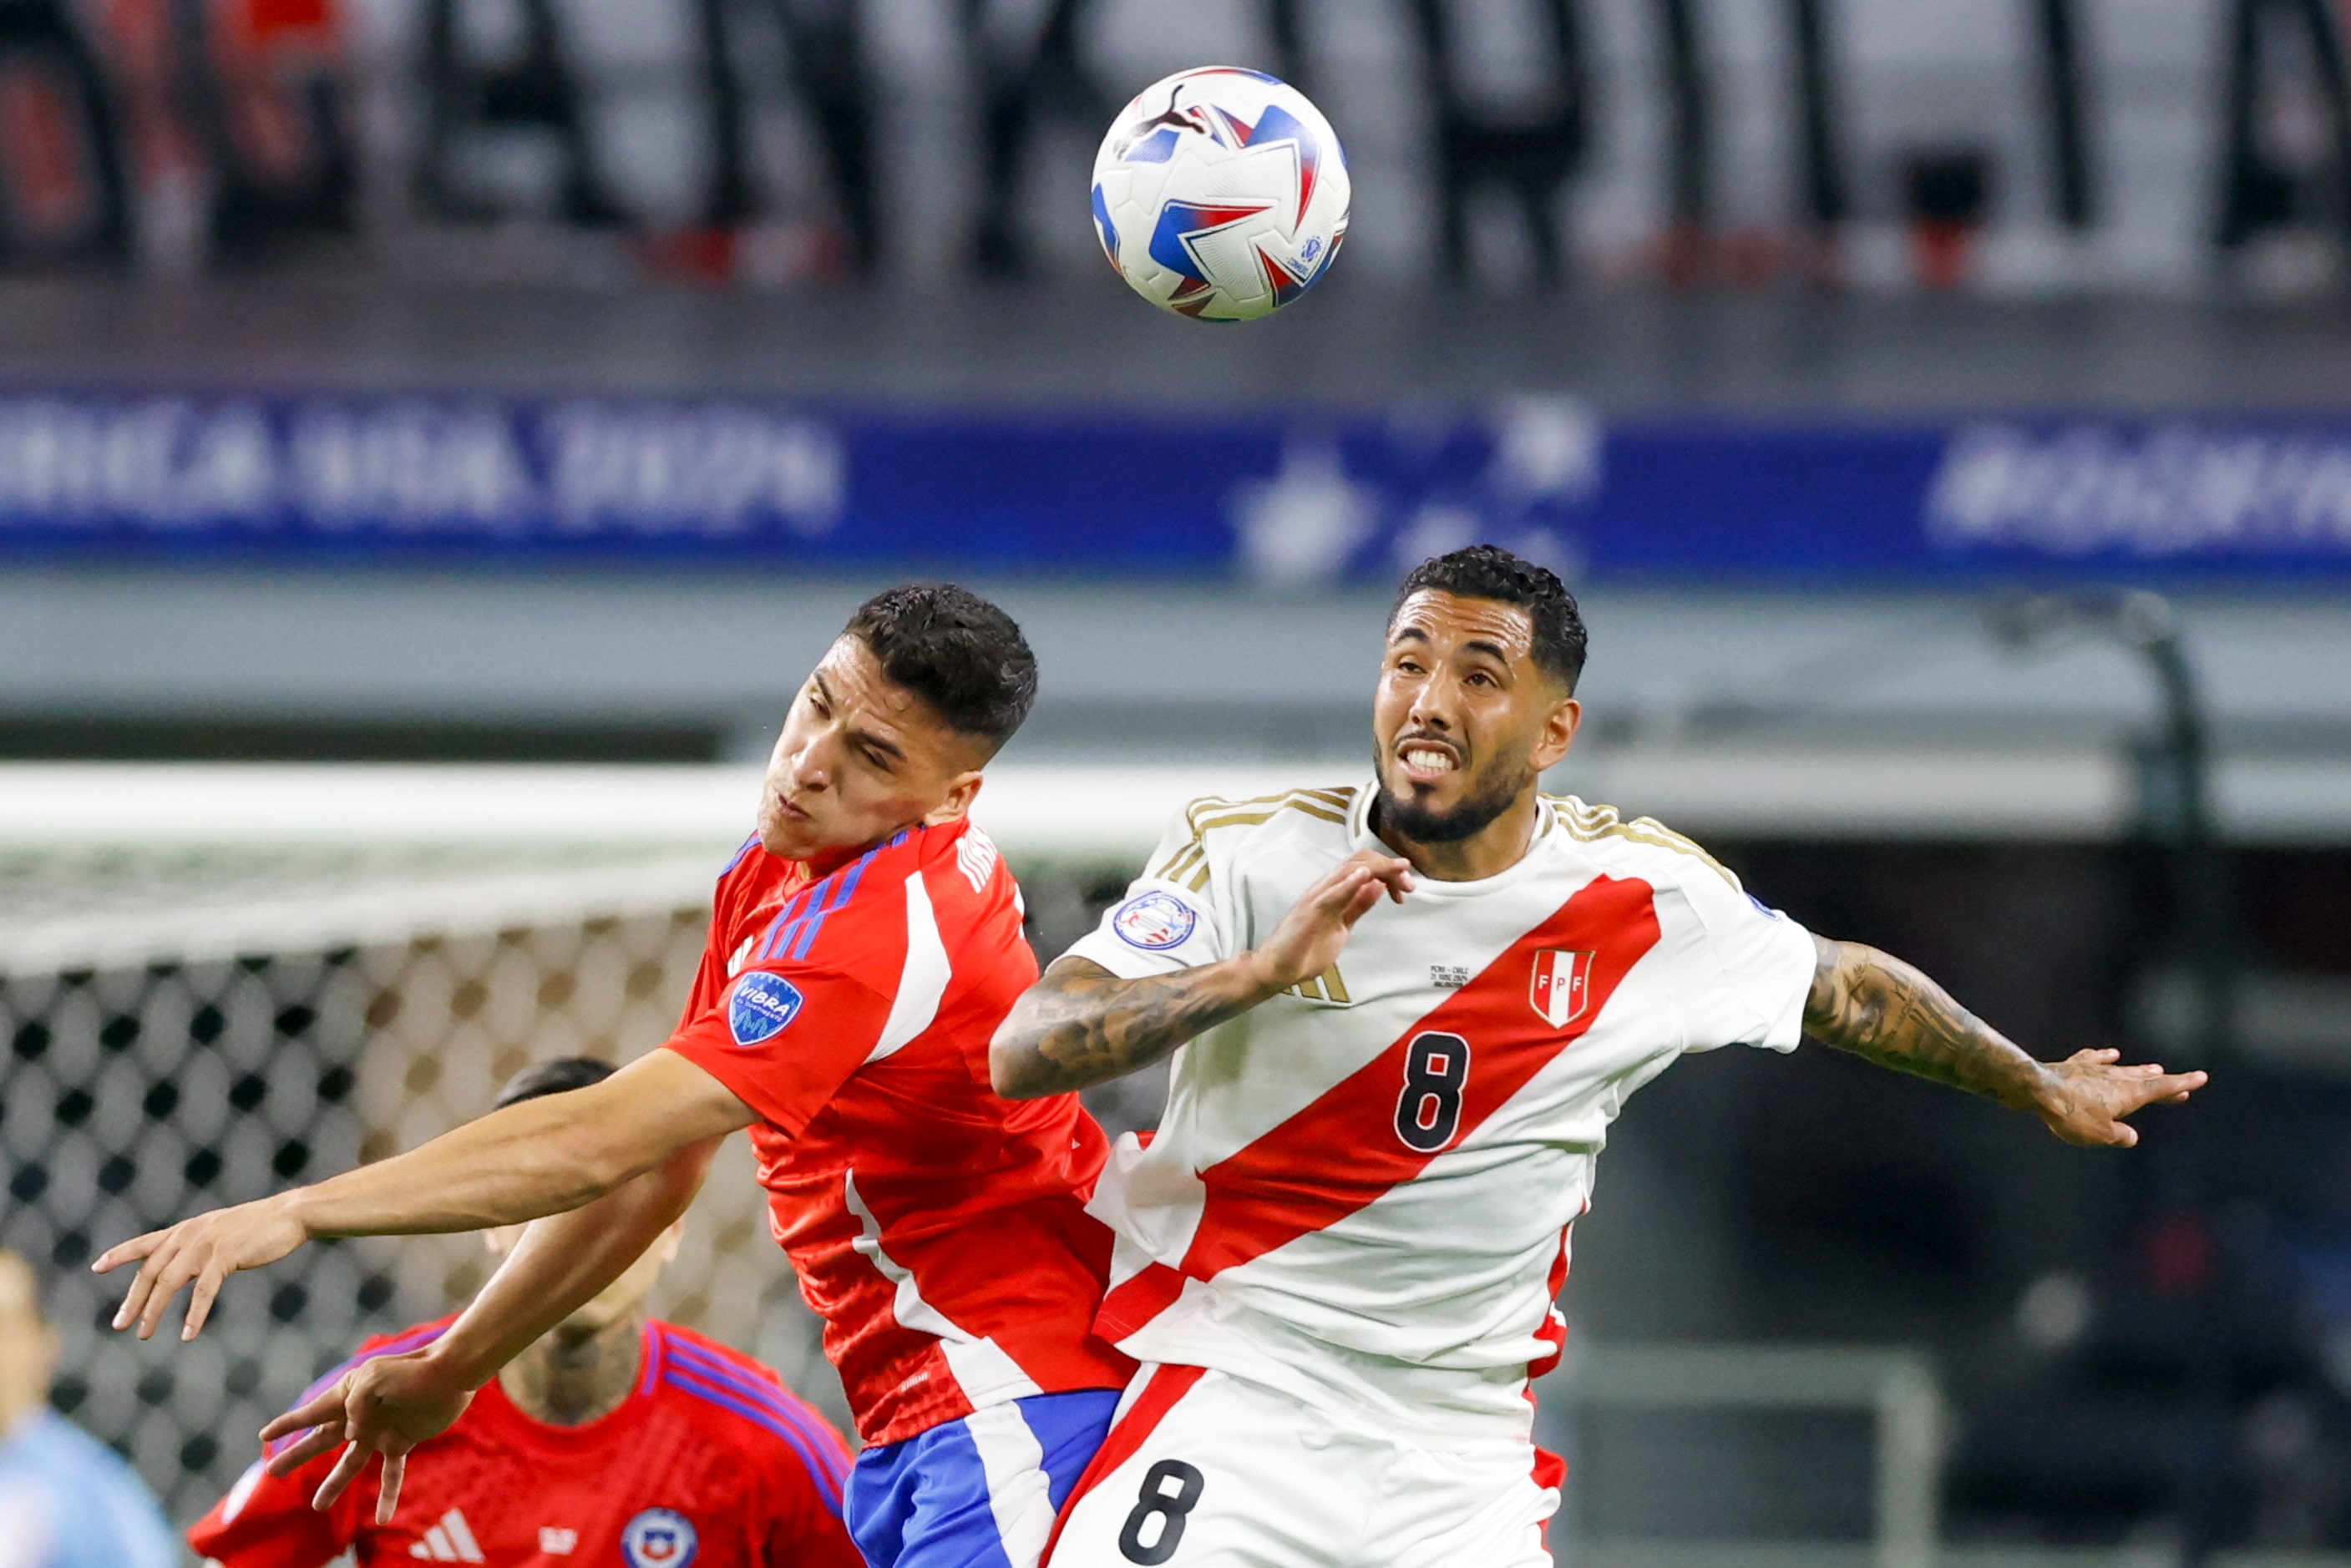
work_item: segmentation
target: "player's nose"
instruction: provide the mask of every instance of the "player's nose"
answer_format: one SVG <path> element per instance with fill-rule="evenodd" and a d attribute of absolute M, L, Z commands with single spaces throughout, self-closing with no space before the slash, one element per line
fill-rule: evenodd
<path fill-rule="evenodd" d="M 1452 711 L 1447 693 L 1441 690 L 1438 682 L 1430 681 L 1423 684 L 1415 694 L 1408 713 L 1407 730 L 1437 734 L 1449 734 L 1453 729 Z"/>
<path fill-rule="evenodd" d="M 788 770 L 788 776 L 795 792 L 820 790 L 829 784 L 831 769 L 829 759 L 824 756 L 820 742 L 811 742 L 791 759 Z"/>

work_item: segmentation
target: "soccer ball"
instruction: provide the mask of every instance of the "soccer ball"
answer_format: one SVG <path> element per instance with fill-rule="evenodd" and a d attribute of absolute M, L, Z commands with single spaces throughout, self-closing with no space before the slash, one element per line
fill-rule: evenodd
<path fill-rule="evenodd" d="M 1346 234 L 1352 187 L 1337 138 L 1319 110 L 1299 90 L 1265 73 L 1237 67 L 1203 67 L 1170 76 L 1139 94 L 1114 120 L 1098 152 L 1093 172 L 1092 210 L 1099 238 L 1112 264 L 1134 291 L 1163 309 L 1200 319 L 1238 321 L 1262 317 L 1300 296 L 1327 272 Z"/>

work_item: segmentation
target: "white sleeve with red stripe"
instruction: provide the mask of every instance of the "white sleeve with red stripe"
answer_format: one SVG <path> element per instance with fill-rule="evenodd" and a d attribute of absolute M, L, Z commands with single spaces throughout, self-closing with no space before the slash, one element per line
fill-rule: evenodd
<path fill-rule="evenodd" d="M 1705 1051 L 1736 1044 L 1783 1052 L 1792 1051 L 1801 1040 L 1803 1008 L 1811 988 L 1816 959 L 1812 936 L 1802 926 L 1745 892 L 1731 875 L 1693 857 L 1676 857 L 1681 866 L 1677 888 L 1702 934 L 1703 950 L 1693 955 L 1689 984 L 1676 997 L 1687 1033 L 1685 1050 Z"/>
<path fill-rule="evenodd" d="M 1144 874 L 1131 884 L 1123 899 L 1106 913 L 1100 926 L 1067 950 L 1123 979 L 1138 979 L 1220 961 L 1234 955 L 1241 945 L 1229 936 L 1237 923 L 1227 912 L 1222 879 L 1209 878 L 1206 853 L 1186 813 L 1179 813 L 1148 861 Z"/>

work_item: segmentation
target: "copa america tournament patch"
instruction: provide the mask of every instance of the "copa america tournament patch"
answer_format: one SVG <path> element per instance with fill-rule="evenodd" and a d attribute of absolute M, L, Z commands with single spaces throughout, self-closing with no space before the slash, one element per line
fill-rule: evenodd
<path fill-rule="evenodd" d="M 699 1542 L 695 1527 L 684 1515 L 666 1508 L 653 1508 L 642 1511 L 630 1520 L 622 1532 L 621 1550 L 630 1568 L 687 1568 L 696 1555 Z"/>
<path fill-rule="evenodd" d="M 1192 934 L 1198 916 L 1188 905 L 1168 892 L 1154 889 L 1132 898 L 1113 914 L 1112 924 L 1118 936 L 1129 945 L 1144 950 L 1162 950 L 1178 946 Z"/>
<path fill-rule="evenodd" d="M 730 997 L 727 1023 L 737 1044 L 749 1047 L 770 1039 L 792 1022 L 803 1005 L 802 992 L 781 976 L 764 971 L 754 971 L 740 977 Z"/>

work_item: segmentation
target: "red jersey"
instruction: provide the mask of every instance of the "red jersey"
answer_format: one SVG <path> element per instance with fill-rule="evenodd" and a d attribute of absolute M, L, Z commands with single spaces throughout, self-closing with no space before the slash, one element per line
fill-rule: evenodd
<path fill-rule="evenodd" d="M 750 1130 L 776 1238 L 790 1257 L 866 1441 L 893 1443 L 987 1406 L 1042 1393 L 1124 1386 L 1134 1365 L 1091 1334 L 1111 1258 L 1111 1233 L 1083 1210 L 1105 1158 L 1107 1139 L 1072 1095 L 1014 1103 L 992 1092 L 987 1054 L 994 1030 L 1040 971 L 1023 936 L 1017 885 L 987 835 L 963 821 L 908 830 L 821 877 L 749 841 L 719 880 L 709 941 L 674 1049 L 713 1075 L 764 1118 Z"/>
<path fill-rule="evenodd" d="M 373 1467 L 323 1513 L 309 1501 L 337 1457 L 330 1451 L 284 1480 L 269 1477 L 258 1460 L 188 1535 L 197 1554 L 225 1568 L 318 1568 L 349 1550 L 360 1568 L 411 1568 L 419 1561 L 519 1568 L 863 1568 L 841 1519 L 842 1491 L 852 1460 L 839 1435 L 759 1363 L 688 1331 L 653 1321 L 644 1326 L 642 1369 L 631 1396 L 613 1412 L 576 1428 L 549 1425 L 522 1413 L 493 1379 L 450 1429 L 412 1452 L 393 1525 L 373 1524 L 381 1472 Z M 417 1350 L 439 1336 L 451 1318 L 379 1339 L 319 1381 L 308 1399 L 369 1357 Z"/>

